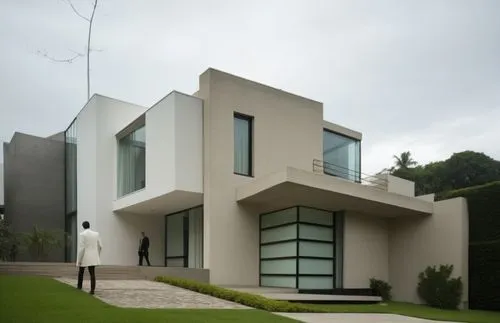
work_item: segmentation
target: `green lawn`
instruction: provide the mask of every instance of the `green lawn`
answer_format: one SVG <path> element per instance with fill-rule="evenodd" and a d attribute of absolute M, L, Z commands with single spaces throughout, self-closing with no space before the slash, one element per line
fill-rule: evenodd
<path fill-rule="evenodd" d="M 40 323 L 97 322 L 116 323 L 143 322 L 151 323 L 162 322 L 188 322 L 192 323 L 231 322 L 245 323 L 264 322 L 290 323 L 295 321 L 258 310 L 191 310 L 176 309 L 168 310 L 126 309 L 118 308 L 108 305 L 89 295 L 74 288 L 47 278 L 34 277 L 0 276 L 0 323 L 18 323 L 33 322 Z"/>
<path fill-rule="evenodd" d="M 426 306 L 404 303 L 398 303 L 392 302 L 387 304 L 355 305 L 309 305 L 317 308 L 326 309 L 330 312 L 341 313 L 385 313 L 398 314 L 432 320 L 460 322 L 481 323 L 500 323 L 500 312 L 466 310 L 462 311 L 444 310 L 437 309 Z"/>
<path fill-rule="evenodd" d="M 213 322 L 264 323 L 268 322 L 285 323 L 290 323 L 295 321 L 258 310 L 185 310 L 177 309 L 167 310 L 127 309 L 117 308 L 106 304 L 91 296 L 72 287 L 47 278 L 36 277 L 0 276 L 0 323 L 14 323 L 35 322 L 39 323 L 94 322 L 118 323 L 141 322 L 153 323 L 158 322 L 201 322 L 208 323 Z M 390 303 L 386 305 L 375 304 L 371 305 L 306 305 L 313 309 L 320 309 L 335 313 L 387 313 L 398 314 L 434 320 L 477 323 L 500 323 L 500 312 L 470 311 L 446 311 L 418 305 L 399 303 Z"/>

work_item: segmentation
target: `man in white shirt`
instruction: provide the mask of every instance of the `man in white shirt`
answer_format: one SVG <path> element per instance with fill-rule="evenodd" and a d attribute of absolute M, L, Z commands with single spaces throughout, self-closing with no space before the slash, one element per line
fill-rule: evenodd
<path fill-rule="evenodd" d="M 82 290 L 84 272 L 87 267 L 91 278 L 91 287 L 90 294 L 94 294 L 96 285 L 95 270 L 96 266 L 100 265 L 100 254 L 102 249 L 102 245 L 99 233 L 91 230 L 90 225 L 88 221 L 84 221 L 82 224 L 84 231 L 80 235 L 79 247 L 76 265 L 79 269 L 78 276 L 78 283 L 77 288 Z"/>

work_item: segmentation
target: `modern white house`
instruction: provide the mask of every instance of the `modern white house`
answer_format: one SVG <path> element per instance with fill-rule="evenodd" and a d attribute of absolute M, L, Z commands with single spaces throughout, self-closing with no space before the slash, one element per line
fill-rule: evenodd
<path fill-rule="evenodd" d="M 137 265 L 140 234 L 143 230 L 151 239 L 150 258 L 153 266 L 206 268 L 213 285 L 287 287 L 307 291 L 326 291 L 367 289 L 371 277 L 387 281 L 392 285 L 394 298 L 400 301 L 419 302 L 416 291 L 418 273 L 430 265 L 454 264 L 454 275 L 462 277 L 465 287 L 463 301 L 467 301 L 468 261 L 468 218 L 466 201 L 462 198 L 435 202 L 433 196 L 414 196 L 414 183 L 388 175 L 365 176 L 361 172 L 362 133 L 323 120 L 323 104 L 315 101 L 213 69 L 209 69 L 199 76 L 199 90 L 191 95 L 173 91 L 151 107 L 140 106 L 96 94 L 86 104 L 65 132 L 66 231 L 75 238 L 83 221 L 89 221 L 94 229 L 100 232 L 103 244 L 102 263 L 110 265 Z M 73 239 L 73 245 L 68 246 L 68 261 L 74 260 L 77 240 Z"/>

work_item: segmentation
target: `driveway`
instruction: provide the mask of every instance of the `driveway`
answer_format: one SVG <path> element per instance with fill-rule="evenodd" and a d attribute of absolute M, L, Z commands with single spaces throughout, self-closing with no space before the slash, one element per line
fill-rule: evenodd
<path fill-rule="evenodd" d="M 98 280 L 95 293 L 95 297 L 107 303 L 118 307 L 133 308 L 177 308 L 208 309 L 248 309 L 248 307 L 235 303 L 169 285 L 162 283 L 143 280 Z M 56 280 L 70 285 L 76 287 L 77 283 L 76 279 L 60 278 Z M 89 281 L 86 279 L 83 286 L 84 291 L 89 291 Z"/>
<path fill-rule="evenodd" d="M 346 314 L 302 313 L 275 313 L 275 314 L 290 318 L 307 323 L 446 323 L 443 321 L 435 321 L 416 318 L 391 314 Z M 445 322 L 448 323 L 456 323 L 454 322 Z"/>

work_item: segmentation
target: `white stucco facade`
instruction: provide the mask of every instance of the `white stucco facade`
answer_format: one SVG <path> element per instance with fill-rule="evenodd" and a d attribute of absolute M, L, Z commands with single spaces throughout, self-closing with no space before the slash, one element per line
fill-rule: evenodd
<path fill-rule="evenodd" d="M 326 130 L 337 135 L 348 143 L 361 141 L 362 133 L 323 120 L 323 104 L 209 68 L 200 78 L 200 86 L 194 97 L 174 91 L 149 108 L 97 95 L 93 96 L 77 117 L 77 222 L 88 221 L 102 235 L 103 247 L 102 264 L 136 265 L 140 233 L 145 231 L 151 241 L 150 260 L 154 266 L 184 266 L 209 269 L 211 282 L 215 284 L 258 286 L 262 280 L 261 264 L 270 260 L 262 259 L 261 228 L 260 216 L 264 213 L 299 206 L 323 211 L 335 218 L 334 224 L 301 224 L 300 214 L 294 221 L 310 230 L 333 229 L 328 248 L 335 242 L 335 253 L 323 259 L 333 261 L 335 269 L 327 268 L 321 279 L 331 276 L 333 287 L 360 289 L 369 288 L 369 278 L 378 278 L 393 284 L 395 299 L 418 302 L 414 292 L 417 274 L 430 265 L 453 264 L 467 285 L 467 210 L 464 202 L 434 202 L 433 196 L 415 197 L 414 183 L 391 176 L 377 176 L 372 182 L 356 181 L 326 174 L 315 161 L 324 159 L 324 134 Z M 145 132 L 145 151 L 144 164 L 125 167 L 144 167 L 143 185 L 121 196 L 118 189 L 123 172 L 120 168 L 120 140 L 144 125 Z M 252 119 L 250 174 L 243 176 L 235 172 L 235 114 L 242 114 Z M 432 247 L 444 233 L 449 240 L 436 248 Z M 304 255 L 306 260 L 322 260 Z M 299 265 L 294 274 L 300 279 Z M 296 265 L 300 263 L 300 255 L 296 254 Z M 309 244 L 320 242 L 306 238 Z M 301 244 L 298 228 L 296 241 Z M 306 278 L 314 284 L 312 274 Z M 295 269 L 289 267 L 286 272 L 293 273 Z"/>

